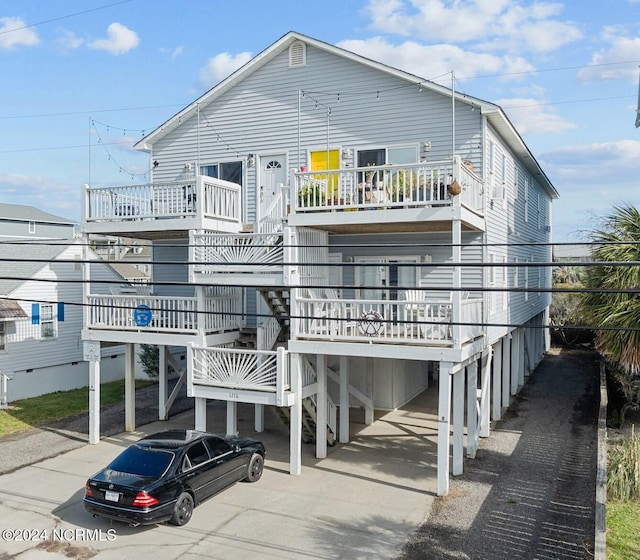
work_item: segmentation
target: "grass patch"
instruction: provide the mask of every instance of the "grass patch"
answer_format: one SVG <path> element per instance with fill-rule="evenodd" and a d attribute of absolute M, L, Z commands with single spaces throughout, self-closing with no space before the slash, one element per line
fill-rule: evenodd
<path fill-rule="evenodd" d="M 88 411 L 89 388 L 85 387 L 78 389 L 57 392 L 40 396 L 16 401 L 10 404 L 8 409 L 0 411 L 0 437 L 36 426 L 44 424 Z M 100 396 L 101 406 L 105 406 L 124 401 L 124 380 L 101 384 Z M 155 384 L 155 381 L 141 380 L 136 380 L 136 389 Z"/>
<path fill-rule="evenodd" d="M 628 560 L 634 558 L 640 558 L 640 539 L 638 539 L 638 529 L 640 526 L 640 502 L 622 502 L 616 501 L 607 503 L 606 515 L 607 535 L 607 552 L 606 556 L 607 560 Z"/>

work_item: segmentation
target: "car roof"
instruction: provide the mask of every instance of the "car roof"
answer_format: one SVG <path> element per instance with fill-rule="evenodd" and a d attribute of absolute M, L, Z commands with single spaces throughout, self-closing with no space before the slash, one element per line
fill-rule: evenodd
<path fill-rule="evenodd" d="M 138 445 L 146 447 L 173 449 L 181 447 L 185 445 L 207 437 L 221 437 L 209 433 L 196 430 L 177 430 L 167 430 L 146 436 L 139 441 Z"/>

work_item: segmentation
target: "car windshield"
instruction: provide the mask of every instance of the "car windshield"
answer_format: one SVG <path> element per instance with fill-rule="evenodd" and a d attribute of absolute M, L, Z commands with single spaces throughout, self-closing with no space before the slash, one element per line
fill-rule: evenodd
<path fill-rule="evenodd" d="M 174 457 L 172 452 L 164 450 L 158 450 L 143 448 L 134 445 L 128 448 L 112 461 L 108 468 L 116 471 L 143 476 L 154 477 L 159 477 L 164 473 L 171 463 Z"/>

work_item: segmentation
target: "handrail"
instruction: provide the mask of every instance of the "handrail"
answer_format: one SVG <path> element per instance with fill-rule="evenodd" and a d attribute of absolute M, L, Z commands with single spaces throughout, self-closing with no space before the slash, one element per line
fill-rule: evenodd
<path fill-rule="evenodd" d="M 8 409 L 8 386 L 9 376 L 2 372 L 0 372 L 0 409 Z"/>

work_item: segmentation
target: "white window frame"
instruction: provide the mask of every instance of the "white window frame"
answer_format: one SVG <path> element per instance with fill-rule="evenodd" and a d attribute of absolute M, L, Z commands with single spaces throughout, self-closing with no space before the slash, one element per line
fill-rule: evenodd
<path fill-rule="evenodd" d="M 529 281 L 529 276 L 530 264 L 532 261 L 532 259 L 526 259 L 525 261 L 526 267 L 525 265 L 524 286 L 524 301 L 527 302 L 529 298 L 529 292 L 525 290 L 529 289 L 530 282 Z"/>
<path fill-rule="evenodd" d="M 529 194 L 530 186 L 530 177 L 526 176 L 524 184 L 524 198 L 523 202 L 524 206 L 524 220 L 527 224 L 529 220 L 529 200 L 530 192 Z"/>
<path fill-rule="evenodd" d="M 29 234 L 35 234 L 36 232 L 36 222 L 34 221 L 29 221 L 29 225 L 28 228 Z"/>
<path fill-rule="evenodd" d="M 44 303 L 40 305 L 40 333 L 41 339 L 46 340 L 57 338 L 57 325 L 54 304 Z"/>
<path fill-rule="evenodd" d="M 7 322 L 2 320 L 0 320 L 0 352 L 2 352 L 6 351 L 7 331 L 7 327 L 6 329 Z"/>
<path fill-rule="evenodd" d="M 494 266 L 497 261 L 497 255 L 494 253 L 489 253 L 488 257 L 490 266 L 488 272 L 488 285 L 490 289 L 488 293 L 489 299 L 489 313 L 492 314 L 496 313 L 496 294 L 493 290 L 496 286 L 496 266 Z"/>

